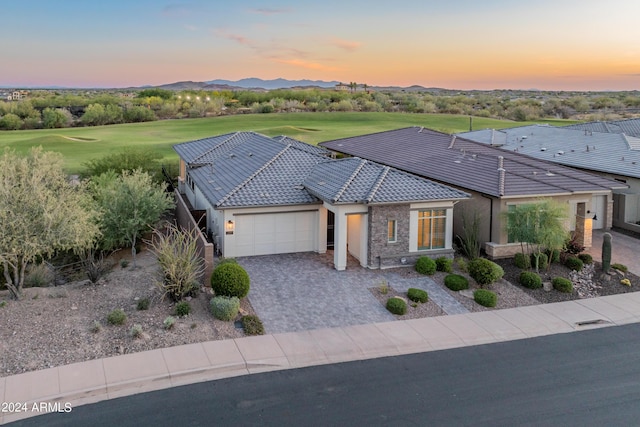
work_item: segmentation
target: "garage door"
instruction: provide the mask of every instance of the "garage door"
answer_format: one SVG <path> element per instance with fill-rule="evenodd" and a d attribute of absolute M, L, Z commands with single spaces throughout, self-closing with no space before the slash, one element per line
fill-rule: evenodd
<path fill-rule="evenodd" d="M 317 211 L 308 211 L 306 212 L 295 212 L 247 215 L 237 215 L 235 228 L 236 256 L 246 256 L 313 251 L 315 247 L 314 243 L 317 235 Z"/>

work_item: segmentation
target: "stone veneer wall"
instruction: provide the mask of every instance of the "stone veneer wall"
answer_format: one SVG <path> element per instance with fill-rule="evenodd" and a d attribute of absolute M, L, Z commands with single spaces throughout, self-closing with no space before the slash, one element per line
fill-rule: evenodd
<path fill-rule="evenodd" d="M 213 244 L 208 242 L 192 216 L 186 204 L 178 190 L 174 190 L 174 194 L 176 202 L 176 218 L 178 225 L 184 229 L 189 230 L 195 229 L 198 230 L 198 240 L 197 244 L 199 255 L 204 260 L 205 270 L 204 274 L 201 279 L 202 283 L 206 285 L 205 280 L 211 276 L 214 266 L 214 249 Z"/>
<path fill-rule="evenodd" d="M 410 235 L 410 204 L 401 204 L 399 205 L 378 205 L 369 207 L 368 251 L 367 264 L 370 268 L 385 268 L 406 265 L 413 265 L 420 256 L 429 256 L 435 258 L 441 256 L 453 257 L 453 250 L 447 249 L 416 253 L 409 253 Z M 397 228 L 397 239 L 395 243 L 388 242 L 388 220 L 396 220 Z M 405 262 L 401 263 L 403 258 Z"/>

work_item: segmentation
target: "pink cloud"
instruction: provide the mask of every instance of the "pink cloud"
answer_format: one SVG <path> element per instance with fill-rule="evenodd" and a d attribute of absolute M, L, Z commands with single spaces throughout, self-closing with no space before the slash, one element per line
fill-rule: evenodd
<path fill-rule="evenodd" d="M 274 59 L 275 62 L 302 68 L 315 70 L 328 71 L 338 71 L 341 69 L 337 67 L 328 66 L 323 64 L 295 59 Z"/>
<path fill-rule="evenodd" d="M 342 39 L 335 38 L 331 40 L 331 44 L 339 48 L 343 49 L 347 51 L 352 52 L 356 50 L 362 46 L 362 42 L 344 40 Z"/>
<path fill-rule="evenodd" d="M 225 30 L 218 29 L 213 31 L 214 35 L 230 40 L 235 41 L 240 44 L 249 46 L 253 46 L 253 42 L 248 38 L 244 36 L 232 33 Z"/>

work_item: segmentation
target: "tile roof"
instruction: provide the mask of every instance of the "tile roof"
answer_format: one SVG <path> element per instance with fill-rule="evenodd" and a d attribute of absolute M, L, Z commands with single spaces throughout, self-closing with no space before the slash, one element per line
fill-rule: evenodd
<path fill-rule="evenodd" d="M 597 121 L 564 126 L 563 128 L 570 129 L 604 133 L 623 133 L 632 137 L 640 137 L 640 118 L 633 119 L 629 119 L 610 121 Z"/>
<path fill-rule="evenodd" d="M 432 200 L 454 200 L 468 198 L 468 194 L 450 187 L 370 161 L 354 157 L 338 160 L 326 161 L 315 166 L 309 176 L 305 179 L 304 184 L 308 191 L 316 196 L 333 204 L 346 203 L 393 203 Z"/>
<path fill-rule="evenodd" d="M 462 133 L 459 136 L 479 142 L 498 146 L 504 150 L 513 151 L 547 161 L 591 171 L 609 173 L 624 176 L 640 178 L 640 139 L 617 133 L 604 133 L 543 125 L 533 125 L 496 131 L 492 130 L 486 130 Z"/>
<path fill-rule="evenodd" d="M 238 132 L 176 145 L 174 149 L 188 165 L 188 173 L 208 201 L 214 206 L 220 208 L 270 206 L 319 203 L 323 200 L 334 200 L 340 203 L 383 203 L 441 199 L 455 199 L 466 198 L 466 194 L 439 184 L 367 161 L 356 173 L 353 162 L 330 159 L 326 155 L 330 152 L 323 148 L 316 148 L 294 139 L 283 137 L 272 138 L 252 132 Z M 321 179 L 330 182 L 327 187 L 322 188 Z"/>
<path fill-rule="evenodd" d="M 496 197 L 551 196 L 560 194 L 602 192 L 609 191 L 620 184 L 602 177 L 493 147 L 466 139 L 422 128 L 412 127 L 325 142 L 319 145 L 332 150 L 371 160 L 450 185 L 467 190 L 471 190 Z"/>

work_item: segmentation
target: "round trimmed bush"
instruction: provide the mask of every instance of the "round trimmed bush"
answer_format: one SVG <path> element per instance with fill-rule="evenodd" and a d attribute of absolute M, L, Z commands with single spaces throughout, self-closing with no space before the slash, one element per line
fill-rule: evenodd
<path fill-rule="evenodd" d="M 581 253 L 583 254 L 579 254 L 578 257 L 584 264 L 591 264 L 593 263 L 593 259 L 591 255 L 586 253 Z"/>
<path fill-rule="evenodd" d="M 436 264 L 436 270 L 441 272 L 452 273 L 453 269 L 453 260 L 449 258 L 442 256 L 443 257 L 439 257 L 435 260 Z"/>
<path fill-rule="evenodd" d="M 421 289 L 415 288 L 409 288 L 407 293 L 408 299 L 414 302 L 424 303 L 428 301 L 428 293 L 425 291 Z"/>
<path fill-rule="evenodd" d="M 391 313 L 398 315 L 404 315 L 407 310 L 407 304 L 402 298 L 398 297 L 392 297 L 387 300 L 386 307 Z"/>
<path fill-rule="evenodd" d="M 578 271 L 582 270 L 582 269 L 584 265 L 583 261 L 580 258 L 571 256 L 566 259 L 565 264 L 566 266 L 572 270 Z"/>
<path fill-rule="evenodd" d="M 546 269 L 548 266 L 548 255 L 545 253 L 540 253 L 538 256 L 538 268 L 541 269 Z M 535 255 L 531 253 L 531 266 L 534 267 L 535 265 Z"/>
<path fill-rule="evenodd" d="M 418 258 L 415 265 L 415 270 L 422 274 L 429 275 L 433 275 L 436 271 L 436 261 L 426 256 L 423 256 Z"/>
<path fill-rule="evenodd" d="M 519 282 L 521 285 L 530 289 L 538 289 L 542 287 L 542 279 L 537 273 L 529 271 L 522 271 L 519 277 Z"/>
<path fill-rule="evenodd" d="M 555 277 L 552 281 L 553 288 L 559 291 L 560 292 L 567 293 L 571 293 L 573 290 L 573 283 L 568 279 L 561 277 Z"/>
<path fill-rule="evenodd" d="M 469 274 L 481 287 L 493 283 L 503 277 L 504 271 L 501 266 L 485 258 L 478 258 L 469 262 L 468 269 L 469 267 Z"/>
<path fill-rule="evenodd" d="M 177 303 L 175 307 L 175 314 L 180 317 L 187 316 L 189 313 L 190 315 L 191 307 L 188 301 L 182 301 L 178 303 Z"/>
<path fill-rule="evenodd" d="M 210 304 L 211 310 L 214 317 L 220 320 L 226 321 L 230 321 L 234 319 L 237 315 L 239 311 L 240 305 L 239 299 L 235 296 L 231 297 L 223 296 L 216 296 L 211 299 Z"/>
<path fill-rule="evenodd" d="M 219 265 L 215 268 L 210 279 L 212 288 L 217 296 L 224 296 L 242 298 L 246 297 L 250 288 L 250 279 L 248 274 L 243 267 L 235 263 L 228 262 Z"/>
<path fill-rule="evenodd" d="M 514 265 L 519 268 L 522 269 L 528 269 L 530 266 L 530 260 L 529 256 L 520 252 L 514 255 Z"/>
<path fill-rule="evenodd" d="M 453 291 L 458 291 L 468 289 L 468 281 L 466 277 L 460 275 L 454 274 L 450 274 L 445 277 L 444 282 L 446 287 Z"/>
<path fill-rule="evenodd" d="M 109 314 L 107 318 L 108 323 L 114 325 L 121 325 L 125 323 L 127 319 L 127 315 L 125 313 L 122 309 L 116 309 L 109 313 Z"/>
<path fill-rule="evenodd" d="M 473 292 L 474 301 L 481 305 L 485 307 L 495 307 L 497 302 L 497 296 L 494 292 L 487 290 L 483 289 L 479 289 Z"/>

